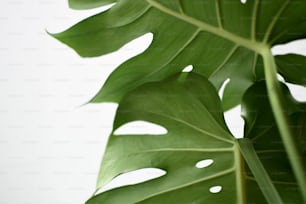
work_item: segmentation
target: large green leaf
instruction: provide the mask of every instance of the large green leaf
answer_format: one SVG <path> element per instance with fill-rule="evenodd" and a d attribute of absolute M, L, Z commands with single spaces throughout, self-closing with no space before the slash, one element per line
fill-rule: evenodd
<path fill-rule="evenodd" d="M 165 175 L 156 179 L 134 185 L 117 188 L 97 195 L 89 200 L 87 204 L 108 203 L 124 204 L 135 203 L 242 203 L 244 194 L 241 164 L 241 159 L 238 146 L 229 132 L 224 122 L 220 100 L 214 87 L 205 79 L 198 75 L 185 73 L 179 76 L 175 76 L 165 81 L 146 84 L 126 95 L 120 103 L 114 123 L 114 130 L 131 121 L 145 121 L 160 125 L 167 129 L 167 133 L 163 135 L 117 135 L 113 133 L 110 137 L 101 167 L 98 182 L 98 188 L 104 185 L 119 174 L 143 168 L 157 168 L 166 171 Z M 196 167 L 197 162 L 208 159 L 214 160 L 212 165 L 202 169 Z M 222 191 L 218 193 L 210 193 L 209 189 L 214 186 L 222 186 Z"/>
<path fill-rule="evenodd" d="M 91 102 L 113 101 L 118 103 L 123 95 L 144 83 L 160 80 L 180 71 L 188 65 L 193 65 L 194 71 L 208 77 L 218 90 L 227 78 L 231 79 L 225 89 L 222 103 L 225 109 L 230 108 L 239 103 L 245 90 L 255 81 L 263 78 L 262 61 L 260 54 L 263 48 L 305 37 L 306 31 L 306 23 L 305 18 L 306 0 L 250 0 L 243 4 L 238 0 L 217 0 L 213 1 L 195 0 L 117 0 L 116 5 L 106 12 L 94 16 L 77 24 L 66 31 L 53 36 L 73 48 L 82 56 L 89 57 L 102 55 L 116 50 L 132 40 L 146 33 L 154 33 L 154 38 L 149 48 L 143 53 L 129 60 L 118 67 L 110 76 L 100 91 Z M 106 0 L 92 1 L 70 0 L 77 5 L 81 3 L 88 6 L 92 6 L 91 2 L 97 2 L 102 5 L 114 1 Z M 282 67 L 281 74 L 288 75 L 289 67 L 282 65 L 283 61 L 279 60 L 278 64 Z M 290 73 L 288 78 L 292 78 Z"/>
<path fill-rule="evenodd" d="M 248 203 L 267 203 L 262 191 L 269 191 L 270 189 L 259 188 L 256 181 L 252 173 L 248 168 L 245 174 L 239 148 L 227 129 L 222 116 L 222 108 L 216 90 L 208 81 L 196 74 L 183 74 L 161 82 L 149 83 L 138 88 L 124 97 L 119 106 L 114 124 L 114 130 L 109 140 L 100 171 L 98 183 L 98 189 L 120 174 L 138 169 L 153 167 L 167 171 L 166 175 L 159 178 L 135 185 L 126 186 L 104 192 L 93 197 L 87 202 L 88 204 L 109 203 L 214 203 L 242 203 L 246 198 Z M 295 179 L 275 122 L 268 99 L 265 82 L 259 82 L 249 88 L 243 98 L 242 109 L 246 123 L 245 130 L 245 137 L 251 140 L 257 154 L 267 171 L 273 183 L 279 192 L 284 203 L 304 203 Z M 305 104 L 297 103 L 291 96 L 287 88 L 283 84 L 283 91 L 286 97 L 287 112 L 292 116 L 292 128 L 299 143 L 299 147 L 303 157 L 301 162 L 305 162 L 306 156 L 306 113 Z M 148 121 L 165 127 L 168 132 L 162 135 L 115 135 L 114 131 L 126 123 L 139 120 Z M 203 169 L 196 169 L 195 165 L 198 161 L 209 159 L 214 161 L 213 165 Z M 222 191 L 218 194 L 212 194 L 208 191 L 211 186 L 223 186 Z"/>
<path fill-rule="evenodd" d="M 303 202 L 299 189 L 292 171 L 291 166 L 278 130 L 273 115 L 266 91 L 266 87 L 264 82 L 260 82 L 249 88 L 243 98 L 242 109 L 246 124 L 245 127 L 245 136 L 251 140 L 258 155 L 285 203 L 294 203 L 298 204 Z M 297 103 L 291 96 L 287 88 L 283 84 L 283 90 L 286 96 L 286 110 L 290 115 L 292 124 L 291 128 L 293 129 L 295 140 L 298 144 L 299 150 L 303 156 L 303 158 L 295 158 L 306 165 L 306 134 L 305 130 L 306 124 L 306 112 L 305 105 Z M 253 203 L 266 203 L 260 189 L 257 185 L 255 179 L 250 171 L 248 171 L 247 182 L 247 194 Z"/>

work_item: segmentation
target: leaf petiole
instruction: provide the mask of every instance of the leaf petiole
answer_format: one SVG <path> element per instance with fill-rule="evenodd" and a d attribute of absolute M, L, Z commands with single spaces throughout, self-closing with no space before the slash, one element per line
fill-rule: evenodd
<path fill-rule="evenodd" d="M 251 142 L 252 141 L 247 138 L 243 138 L 245 139 L 238 139 L 238 143 L 242 154 L 245 160 L 252 172 L 255 178 L 257 183 L 262 191 L 262 192 L 269 204 L 276 204 L 274 203 L 282 204 L 283 202 L 277 191 L 270 178 L 264 167 L 259 159 Z"/>
<path fill-rule="evenodd" d="M 305 167 L 303 163 L 301 153 L 295 140 L 294 141 L 294 136 L 290 127 L 290 123 L 288 114 L 286 111 L 285 104 L 283 104 L 283 94 L 281 90 L 280 85 L 277 79 L 277 70 L 275 60 L 273 56 L 269 47 L 265 48 L 267 49 L 263 49 L 261 53 L 263 58 L 264 64 L 265 76 L 267 87 L 267 91 L 269 99 L 276 122 L 287 153 L 297 182 L 300 187 L 303 198 L 306 203 L 306 180 Z"/>

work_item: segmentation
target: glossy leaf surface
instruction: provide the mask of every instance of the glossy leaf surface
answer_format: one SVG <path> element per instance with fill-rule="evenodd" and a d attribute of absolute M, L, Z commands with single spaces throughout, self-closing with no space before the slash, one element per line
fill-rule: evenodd
<path fill-rule="evenodd" d="M 306 0 L 261 0 L 247 1 L 243 4 L 238 0 L 218 0 L 214 1 L 192 0 L 69 0 L 70 7 L 77 9 L 88 9 L 117 2 L 111 9 L 82 21 L 66 31 L 52 35 L 74 49 L 83 57 L 94 57 L 109 53 L 117 50 L 130 41 L 147 33 L 153 33 L 153 41 L 147 50 L 123 63 L 112 73 L 92 102 L 102 102 L 111 101 L 120 103 L 113 129 L 104 157 L 98 181 L 98 189 L 120 174 L 138 169 L 153 167 L 167 171 L 166 175 L 159 178 L 135 185 L 122 187 L 97 195 L 88 201 L 89 204 L 100 203 L 175 203 L 179 201 L 183 203 L 245 203 L 265 203 L 266 201 L 261 192 L 269 189 L 258 188 L 252 173 L 248 169 L 247 176 L 243 173 L 243 167 L 237 143 L 230 134 L 224 122 L 222 110 L 226 110 L 242 102 L 243 114 L 246 122 L 245 137 L 251 140 L 259 158 L 268 172 L 267 183 L 272 181 L 285 203 L 303 203 L 301 191 L 306 202 L 305 173 L 305 114 L 305 105 L 294 101 L 285 87 L 281 89 L 277 80 L 277 73 L 281 74 L 286 81 L 305 86 L 306 61 L 304 56 L 292 54 L 273 57 L 270 50 L 271 46 L 306 37 L 306 23 L 305 18 Z M 141 135 L 115 135 L 114 131 L 126 123 L 140 120 L 154 123 L 167 129 L 167 133 L 162 135 L 145 134 Z M 231 79 L 224 90 L 221 103 L 216 92 L 227 79 Z M 193 66 L 192 74 L 176 75 L 189 65 Z M 212 161 L 210 165 L 198 168 L 202 161 Z M 265 77 L 267 85 L 256 83 Z M 222 190 L 217 193 L 210 193 L 210 189 Z"/>
<path fill-rule="evenodd" d="M 156 179 L 135 185 L 122 187 L 99 194 L 89 200 L 87 204 L 102 203 L 174 203 L 178 202 L 185 203 L 241 203 L 243 198 L 243 190 L 241 184 L 241 159 L 239 155 L 239 149 L 224 123 L 221 105 L 216 90 L 206 79 L 195 74 L 182 74 L 161 82 L 149 83 L 138 88 L 125 96 L 119 106 L 114 124 L 114 130 L 131 121 L 140 120 L 146 121 L 160 125 L 167 129 L 167 133 L 163 135 L 111 135 L 106 149 L 99 176 L 98 187 L 102 186 L 118 175 L 138 169 L 147 168 L 157 168 L 166 171 L 165 175 Z M 198 163 L 204 160 L 212 160 L 207 167 L 198 167 Z M 210 193 L 210 188 L 222 186 L 221 193 Z"/>
<path fill-rule="evenodd" d="M 222 101 L 224 109 L 228 109 L 239 103 L 244 92 L 253 82 L 263 78 L 263 68 L 260 53 L 263 47 L 287 42 L 305 37 L 306 29 L 305 13 L 306 5 L 305 0 L 281 0 L 277 1 L 265 0 L 247 1 L 244 5 L 238 0 L 219 0 L 213 1 L 191 0 L 117 0 L 115 5 L 109 10 L 81 22 L 64 32 L 53 36 L 76 50 L 81 56 L 88 57 L 98 56 L 115 51 L 132 40 L 146 33 L 154 33 L 154 38 L 149 48 L 143 53 L 127 61 L 121 65 L 113 72 L 100 91 L 91 101 L 98 102 L 108 101 L 119 102 L 123 95 L 144 83 L 161 80 L 181 71 L 186 66 L 193 65 L 194 71 L 209 78 L 218 90 L 226 79 L 230 78 L 231 80 L 225 89 Z M 81 0 L 71 0 L 71 5 L 84 8 L 115 2 L 111 0 L 88 1 Z M 289 69 L 281 59 L 278 64 L 282 68 L 280 73 L 292 79 Z"/>

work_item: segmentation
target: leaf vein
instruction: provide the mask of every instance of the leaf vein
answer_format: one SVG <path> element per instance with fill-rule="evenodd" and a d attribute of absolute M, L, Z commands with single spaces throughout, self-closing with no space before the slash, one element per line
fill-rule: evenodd
<path fill-rule="evenodd" d="M 231 144 L 235 144 L 234 143 L 233 141 L 214 134 L 205 130 L 202 129 L 189 123 L 189 122 L 176 118 L 169 115 L 165 115 L 160 113 L 156 113 L 149 111 L 145 111 L 152 114 L 158 115 L 162 117 L 168 118 L 175 121 L 183 124 L 190 127 L 191 128 L 197 131 L 212 137 L 218 140 L 226 142 Z"/>
<path fill-rule="evenodd" d="M 256 41 L 256 23 L 258 11 L 259 0 L 256 0 L 254 3 L 254 7 L 252 17 L 252 25 L 251 29 L 253 30 L 251 30 L 252 38 L 253 41 Z"/>
<path fill-rule="evenodd" d="M 138 203 L 149 199 L 160 195 L 163 194 L 178 190 L 183 188 L 197 184 L 202 182 L 205 181 L 209 180 L 229 174 L 235 171 L 235 168 L 233 167 L 228 169 L 227 169 L 216 174 L 215 174 L 208 176 L 202 178 L 179 186 L 168 189 L 154 194 L 150 195 L 143 199 L 139 201 L 138 202 Z"/>
<path fill-rule="evenodd" d="M 183 9 L 181 0 L 177 0 L 179 7 L 180 13 L 183 14 L 184 14 L 184 9 Z"/>
<path fill-rule="evenodd" d="M 277 153 L 283 153 L 287 152 L 283 149 L 272 149 L 270 150 L 264 150 L 256 151 L 257 154 L 262 154 Z"/>
<path fill-rule="evenodd" d="M 264 134 L 271 130 L 273 127 L 273 125 L 272 125 L 269 127 L 264 129 L 251 139 L 252 142 L 256 141 L 258 139 L 263 136 L 264 136 Z M 252 126 L 256 125 L 255 124 L 255 122 L 254 122 Z M 252 127 L 250 130 L 253 129 Z"/>
<path fill-rule="evenodd" d="M 255 81 L 257 77 L 256 74 L 256 66 L 258 58 L 258 53 L 254 52 L 254 56 L 252 68 L 252 71 L 254 78 Z"/>
<path fill-rule="evenodd" d="M 288 182 L 276 180 L 272 180 L 272 183 L 276 184 L 287 185 L 297 185 L 297 183 L 295 182 Z M 250 176 L 246 176 L 245 178 L 249 180 L 255 181 L 256 183 L 256 179 L 254 177 Z"/>
<path fill-rule="evenodd" d="M 161 70 L 171 62 L 180 54 L 181 54 L 184 49 L 189 45 L 190 45 L 195 38 L 196 38 L 200 31 L 199 28 L 186 42 L 183 46 L 179 49 L 178 50 L 167 62 L 162 65 L 157 69 L 156 69 L 152 72 L 149 73 L 149 74 L 142 78 L 142 82 L 143 81 L 152 75 L 159 72 Z"/>
<path fill-rule="evenodd" d="M 265 45 L 261 42 L 255 42 L 251 40 L 240 36 L 223 29 L 219 28 L 221 27 L 216 27 L 207 23 L 194 18 L 184 14 L 179 13 L 168 8 L 159 3 L 154 0 L 146 0 L 147 2 L 155 8 L 167 14 L 177 18 L 181 20 L 197 27 L 202 30 L 223 38 L 233 42 L 237 44 L 255 51 L 260 52 L 262 51 L 263 47 L 265 47 Z"/>
<path fill-rule="evenodd" d="M 158 149 L 154 149 L 143 151 L 140 152 L 142 153 L 159 152 L 159 151 L 164 152 L 181 152 L 181 151 L 183 152 L 187 151 L 185 152 L 228 152 L 233 151 L 233 148 L 162 148 Z"/>
<path fill-rule="evenodd" d="M 223 27 L 221 15 L 220 4 L 219 0 L 216 0 L 215 2 L 216 10 L 216 14 L 218 22 L 218 26 L 222 29 L 223 29 Z"/>
<path fill-rule="evenodd" d="M 228 54 L 224 59 L 223 63 L 222 61 L 221 63 L 214 71 L 210 76 L 211 77 L 212 77 L 218 73 L 221 69 L 229 60 L 233 55 L 235 53 L 239 46 L 238 45 L 234 45 L 233 47 Z"/>
<path fill-rule="evenodd" d="M 264 43 L 268 43 L 267 42 L 273 29 L 275 25 L 279 19 L 279 18 L 285 10 L 290 2 L 291 1 L 287 0 L 286 1 L 280 8 L 276 14 L 273 18 L 268 27 L 264 38 Z"/>

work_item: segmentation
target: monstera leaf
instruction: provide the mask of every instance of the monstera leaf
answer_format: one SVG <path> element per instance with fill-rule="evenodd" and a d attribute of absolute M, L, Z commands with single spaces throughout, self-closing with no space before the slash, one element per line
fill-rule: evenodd
<path fill-rule="evenodd" d="M 303 202 L 299 188 L 295 178 L 287 155 L 277 127 L 275 121 L 268 98 L 266 90 L 265 82 L 260 82 L 249 88 L 243 98 L 242 105 L 242 114 L 245 119 L 245 137 L 250 139 L 261 161 L 269 174 L 271 179 L 282 198 L 285 203 L 294 203 L 298 204 Z M 291 127 L 294 132 L 295 140 L 298 144 L 300 153 L 303 157 L 299 159 L 302 163 L 306 164 L 306 134 L 305 130 L 306 124 L 306 111 L 305 104 L 300 104 L 293 99 L 285 85 L 283 85 L 283 90 L 286 94 L 286 110 L 290 115 L 292 123 Z M 262 192 L 258 186 L 255 178 L 249 169 L 247 172 L 247 197 L 252 200 L 252 203 L 266 203 L 266 201 L 262 194 Z"/>
<path fill-rule="evenodd" d="M 277 74 L 282 75 L 285 81 L 305 86 L 306 78 L 306 58 L 300 55 L 292 54 L 273 56 L 270 48 L 277 44 L 285 43 L 306 37 L 306 23 L 305 18 L 306 0 L 255 0 L 242 3 L 238 0 L 217 0 L 213 1 L 193 0 L 69 0 L 70 7 L 77 9 L 87 9 L 115 3 L 111 9 L 91 17 L 60 33 L 51 35 L 76 50 L 82 57 L 95 57 L 115 51 L 134 39 L 148 33 L 153 33 L 153 40 L 148 49 L 141 54 L 123 63 L 112 73 L 98 93 L 90 102 L 119 102 L 119 107 L 114 124 L 114 129 L 110 137 L 101 167 L 98 182 L 98 189 L 120 174 L 143 168 L 156 168 L 166 171 L 165 175 L 158 178 L 134 185 L 121 187 L 96 195 L 89 200 L 87 204 L 104 203 L 264 203 L 306 203 L 305 144 L 305 105 L 294 101 L 285 86 L 279 84 Z M 246 121 L 245 138 L 238 141 L 230 134 L 223 120 L 223 111 L 240 103 L 243 97 L 243 115 Z M 167 129 L 167 133 L 162 135 L 116 135 L 114 131 L 127 123 L 138 120 L 151 122 L 162 126 Z M 192 73 L 179 74 L 189 65 L 193 66 Z M 216 92 L 225 86 L 221 102 Z M 197 164 L 205 161 L 210 165 L 199 169 Z M 216 187 L 222 190 L 214 194 L 209 190 Z M 267 87 L 261 82 L 262 78 L 266 81 Z M 246 166 L 240 154 L 245 158 Z"/>
<path fill-rule="evenodd" d="M 138 88 L 124 97 L 119 106 L 114 123 L 114 130 L 109 140 L 100 171 L 98 182 L 98 189 L 120 174 L 143 168 L 156 168 L 164 170 L 166 174 L 161 177 L 138 184 L 121 187 L 101 193 L 92 197 L 86 204 L 115 203 L 243 203 L 268 203 L 262 192 L 272 189 L 260 189 L 253 174 L 245 165 L 240 156 L 240 148 L 229 132 L 224 122 L 221 105 L 215 88 L 204 78 L 196 74 L 181 74 L 164 81 L 146 84 Z M 243 98 L 242 109 L 246 123 L 245 130 L 245 137 L 251 140 L 252 144 L 284 203 L 303 203 L 303 199 L 295 179 L 274 119 L 268 99 L 264 82 L 260 82 L 249 88 Z M 286 94 L 288 111 L 293 119 L 292 127 L 296 133 L 296 139 L 303 154 L 303 163 L 306 158 L 306 135 L 304 130 L 306 118 L 305 104 L 295 102 L 284 85 L 283 89 Z M 167 133 L 162 135 L 114 135 L 115 130 L 129 122 L 139 120 L 151 122 L 167 128 Z M 196 163 L 211 160 L 210 165 L 203 168 L 197 168 Z M 218 186 L 223 189 L 218 193 L 211 193 L 208 189 Z M 262 171 L 259 176 L 263 176 Z"/>
<path fill-rule="evenodd" d="M 196 74 L 184 74 L 180 76 L 175 76 L 165 81 L 146 84 L 138 88 L 125 96 L 120 103 L 114 123 L 114 130 L 131 121 L 145 121 L 160 125 L 167 129 L 167 133 L 162 135 L 117 135 L 113 133 L 110 137 L 99 174 L 98 187 L 101 187 L 119 174 L 143 168 L 157 168 L 166 171 L 165 175 L 156 179 L 130 186 L 114 189 L 95 196 L 89 200 L 87 204 L 102 203 L 210 203 L 241 203 L 243 199 L 241 159 L 237 144 L 229 132 L 224 122 L 220 101 L 215 89 L 207 80 Z M 204 168 L 197 168 L 195 164 L 204 160 L 214 161 L 211 165 Z M 222 186 L 221 192 L 213 194 L 208 190 L 215 186 Z"/>
<path fill-rule="evenodd" d="M 115 51 L 132 40 L 147 33 L 153 33 L 154 37 L 150 46 L 146 51 L 122 64 L 113 72 L 97 95 L 93 98 L 91 102 L 101 102 L 106 101 L 119 102 L 123 95 L 144 83 L 162 80 L 180 71 L 189 65 L 193 65 L 193 71 L 209 78 L 218 90 L 227 78 L 231 79 L 225 89 L 222 101 L 224 109 L 228 109 L 240 103 L 241 98 L 246 89 L 254 82 L 263 78 L 263 59 L 265 50 L 276 44 L 284 43 L 305 37 L 306 33 L 306 23 L 305 19 L 306 1 L 302 0 L 248 0 L 244 4 L 237 0 L 216 0 L 212 1 L 196 0 L 94 0 L 87 1 L 82 0 L 70 0 L 71 7 L 79 9 L 91 8 L 116 2 L 114 6 L 109 10 L 89 18 L 77 24 L 66 31 L 53 36 L 74 49 L 83 57 L 94 57 Z M 292 79 L 291 68 L 287 67 L 285 62 L 297 56 L 289 55 L 287 56 L 279 56 L 276 60 L 285 78 Z M 303 76 L 302 83 L 306 81 Z"/>

